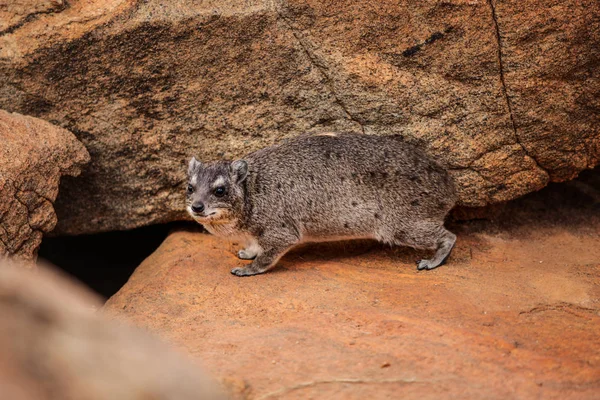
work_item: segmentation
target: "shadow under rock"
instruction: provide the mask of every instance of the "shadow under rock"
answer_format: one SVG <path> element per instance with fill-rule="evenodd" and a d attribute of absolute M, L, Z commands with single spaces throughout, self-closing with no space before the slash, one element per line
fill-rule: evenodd
<path fill-rule="evenodd" d="M 461 221 L 453 220 L 448 225 L 450 230 L 466 233 L 476 233 L 480 232 L 495 233 L 506 233 L 518 236 L 526 235 L 532 229 L 559 227 L 571 232 L 582 233 L 596 229 L 600 220 L 600 166 L 594 169 L 583 171 L 577 178 L 571 181 L 559 183 L 551 183 L 541 190 L 510 202 L 480 209 L 475 209 L 473 214 L 483 216 L 479 218 Z"/>
<path fill-rule="evenodd" d="M 44 238 L 39 251 L 39 257 L 41 261 L 45 260 L 63 270 L 105 298 L 109 298 L 123 286 L 140 263 L 157 249 L 172 229 L 181 224 L 166 224 L 145 227 L 128 231 L 118 231 L 89 235 L 54 237 Z"/>

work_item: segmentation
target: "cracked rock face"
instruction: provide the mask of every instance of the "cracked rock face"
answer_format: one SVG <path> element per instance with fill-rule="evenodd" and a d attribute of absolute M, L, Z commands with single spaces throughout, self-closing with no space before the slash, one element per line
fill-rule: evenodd
<path fill-rule="evenodd" d="M 0 110 L 0 258 L 7 255 L 28 261 L 35 261 L 38 247 L 41 242 L 43 234 L 51 231 L 58 221 L 53 206 L 58 193 L 60 178 L 65 175 L 76 176 L 81 172 L 81 168 L 89 161 L 89 155 L 84 146 L 68 131 L 36 118 Z"/>
<path fill-rule="evenodd" d="M 598 1 L 515 1 L 475 0 L 431 1 L 307 1 L 233 0 L 197 2 L 189 0 L 169 1 L 79 0 L 22 8 L 0 34 L 0 107 L 45 118 L 73 131 L 85 144 L 94 159 L 81 182 L 66 181 L 57 204 L 59 233 L 83 233 L 126 228 L 186 218 L 182 209 L 186 159 L 193 155 L 205 160 L 237 157 L 285 138 L 305 133 L 342 130 L 381 135 L 400 134 L 446 164 L 458 183 L 462 206 L 480 206 L 509 200 L 544 187 L 548 182 L 571 179 L 582 170 L 597 165 L 600 153 L 600 10 Z"/>

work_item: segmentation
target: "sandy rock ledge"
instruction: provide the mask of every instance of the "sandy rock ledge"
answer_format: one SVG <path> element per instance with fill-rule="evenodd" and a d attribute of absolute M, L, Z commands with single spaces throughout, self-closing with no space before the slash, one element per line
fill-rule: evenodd
<path fill-rule="evenodd" d="M 597 350 L 600 339 L 600 221 L 597 217 L 568 226 L 533 225 L 513 227 L 508 235 L 505 230 L 458 229 L 459 241 L 447 265 L 427 273 L 417 272 L 414 261 L 423 255 L 411 250 L 352 244 L 310 246 L 285 255 L 277 269 L 260 276 L 241 278 L 230 275 L 230 269 L 245 263 L 235 257 L 235 248 L 205 233 L 183 230 L 171 234 L 160 248 L 137 269 L 126 285 L 106 303 L 105 311 L 157 333 L 202 359 L 213 376 L 238 383 L 232 393 L 239 398 L 258 399 L 510 399 L 594 399 L 600 391 L 600 354 Z"/>

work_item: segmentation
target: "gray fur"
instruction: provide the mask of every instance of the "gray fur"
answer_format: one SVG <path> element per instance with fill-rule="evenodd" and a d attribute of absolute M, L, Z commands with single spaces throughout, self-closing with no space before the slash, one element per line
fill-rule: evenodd
<path fill-rule="evenodd" d="M 401 137 L 385 137 L 351 134 L 302 136 L 248 155 L 244 160 L 215 162 L 204 164 L 192 159 L 188 173 L 191 192 L 187 196 L 187 211 L 212 234 L 245 240 L 249 246 L 237 254 L 241 259 L 255 259 L 246 267 L 233 269 L 232 273 L 239 276 L 255 275 L 265 272 L 274 266 L 282 255 L 295 245 L 302 242 L 363 238 L 372 238 L 388 244 L 410 246 L 415 248 L 435 250 L 433 259 L 419 261 L 418 269 L 433 269 L 442 264 L 449 255 L 457 237 L 443 227 L 444 219 L 457 200 L 454 184 L 446 171 L 417 148 L 403 142 Z M 216 186 L 225 187 L 225 193 L 221 198 L 215 194 Z M 192 204 L 198 209 L 202 203 L 206 208 L 200 213 L 192 212 Z"/>

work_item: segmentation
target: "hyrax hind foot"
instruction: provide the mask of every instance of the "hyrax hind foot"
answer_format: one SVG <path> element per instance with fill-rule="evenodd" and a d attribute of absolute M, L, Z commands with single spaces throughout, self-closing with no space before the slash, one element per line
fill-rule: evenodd
<path fill-rule="evenodd" d="M 418 261 L 417 262 L 418 266 L 417 267 L 418 270 L 430 270 L 435 268 L 441 265 L 442 264 L 435 265 L 432 260 L 420 260 Z"/>
<path fill-rule="evenodd" d="M 235 268 L 231 270 L 231 273 L 239 277 L 256 275 L 259 274 L 266 272 L 266 270 L 262 271 L 258 271 L 248 267 L 245 267 L 241 268 Z"/>
<path fill-rule="evenodd" d="M 419 270 L 430 270 L 438 267 L 442 265 L 446 260 L 449 256 L 455 244 L 456 240 L 456 235 L 444 229 L 442 235 L 438 241 L 438 246 L 435 254 L 433 258 L 426 260 L 419 260 L 417 268 Z"/>

